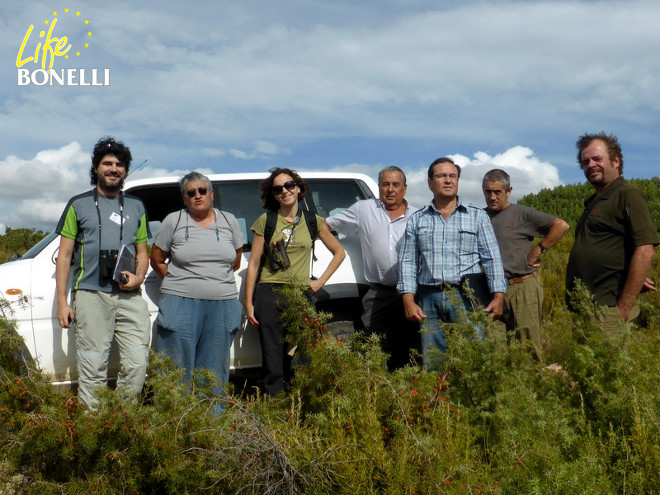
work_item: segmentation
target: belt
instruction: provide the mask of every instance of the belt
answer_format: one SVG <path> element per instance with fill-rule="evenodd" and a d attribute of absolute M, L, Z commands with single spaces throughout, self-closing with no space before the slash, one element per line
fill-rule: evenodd
<path fill-rule="evenodd" d="M 388 291 L 396 290 L 396 285 L 388 286 L 390 285 L 385 285 L 378 283 L 370 283 L 370 288 L 376 290 L 390 290 Z"/>
<path fill-rule="evenodd" d="M 458 284 L 450 284 L 444 283 L 436 286 L 426 285 L 418 285 L 419 288 L 424 288 L 422 289 L 437 291 L 442 292 L 440 291 L 456 290 L 460 290 L 461 286 Z"/>
<path fill-rule="evenodd" d="M 514 277 L 508 280 L 510 285 L 518 284 L 529 278 L 536 277 L 536 272 L 533 272 L 528 274 L 517 277 Z"/>

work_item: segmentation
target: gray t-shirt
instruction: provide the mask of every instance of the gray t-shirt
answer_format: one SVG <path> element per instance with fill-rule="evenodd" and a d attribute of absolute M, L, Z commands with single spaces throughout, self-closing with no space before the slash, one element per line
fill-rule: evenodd
<path fill-rule="evenodd" d="M 108 292 L 119 291 L 118 285 L 109 278 L 99 279 L 99 258 L 100 250 L 114 250 L 118 252 L 123 244 L 135 246 L 146 242 L 150 236 L 147 217 L 143 203 L 140 199 L 122 193 L 112 198 L 98 194 L 98 210 L 95 202 L 94 189 L 73 197 L 67 204 L 56 228 L 56 233 L 75 241 L 75 249 L 73 267 L 73 290 L 79 289 Z M 119 207 L 123 197 L 123 210 Z M 103 228 L 99 230 L 99 221 Z"/>
<path fill-rule="evenodd" d="M 154 239 L 154 244 L 169 254 L 170 260 L 167 273 L 161 285 L 161 292 L 182 297 L 210 300 L 223 300 L 236 298 L 238 294 L 232 264 L 236 257 L 236 251 L 246 243 L 236 218 L 230 213 L 214 209 L 216 221 L 207 227 L 200 227 L 190 217 L 187 210 L 183 209 L 170 214 L 165 218 L 159 231 Z"/>
<path fill-rule="evenodd" d="M 535 237 L 544 237 L 550 229 L 556 217 L 529 207 L 512 203 L 501 211 L 495 211 L 486 210 L 491 219 L 500 250 L 506 278 L 508 279 L 525 275 L 533 272 L 537 269 L 527 265 L 527 255 L 531 249 Z"/>

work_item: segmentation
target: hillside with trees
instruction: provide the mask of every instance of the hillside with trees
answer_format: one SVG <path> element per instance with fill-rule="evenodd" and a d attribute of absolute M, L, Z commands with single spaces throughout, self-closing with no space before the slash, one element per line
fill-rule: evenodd
<path fill-rule="evenodd" d="M 14 256 L 23 254 L 49 233 L 39 230 L 24 228 L 13 229 L 8 226 L 4 235 L 0 235 L 0 263 L 4 263 Z"/>
<path fill-rule="evenodd" d="M 594 193 L 594 188 L 587 182 L 581 184 L 562 186 L 552 189 L 543 189 L 539 193 L 526 195 L 517 202 L 520 204 L 530 206 L 566 220 L 574 229 L 584 209 L 584 201 Z M 650 179 L 632 179 L 628 181 L 640 188 L 649 200 L 651 210 L 654 215 L 659 231 L 660 229 L 660 178 L 656 177 Z"/>

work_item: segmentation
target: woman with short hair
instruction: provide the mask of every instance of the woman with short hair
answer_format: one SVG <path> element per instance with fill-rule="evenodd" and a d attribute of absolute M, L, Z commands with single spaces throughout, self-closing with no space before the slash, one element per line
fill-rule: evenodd
<path fill-rule="evenodd" d="M 188 381 L 194 368 L 212 370 L 219 376 L 219 385 L 215 391 L 220 394 L 229 377 L 230 347 L 241 322 L 242 308 L 239 302 L 234 273 L 240 266 L 244 238 L 236 218 L 230 213 L 213 208 L 214 193 L 211 182 L 202 173 L 192 172 L 183 177 L 179 184 L 185 208 L 167 215 L 155 239 L 151 254 L 151 265 L 162 281 L 157 322 L 157 347 L 173 359 L 174 363 L 185 368 Z"/>

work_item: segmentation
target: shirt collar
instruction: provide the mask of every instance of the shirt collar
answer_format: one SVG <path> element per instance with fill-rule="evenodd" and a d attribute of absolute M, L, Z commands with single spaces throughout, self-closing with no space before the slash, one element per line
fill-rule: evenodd
<path fill-rule="evenodd" d="M 615 180 L 599 194 L 595 193 L 584 201 L 585 207 L 589 205 L 594 199 L 598 198 L 600 200 L 609 199 L 609 196 L 612 195 L 615 190 L 624 185 L 627 181 L 621 176 L 620 176 Z"/>
<path fill-rule="evenodd" d="M 403 199 L 405 206 L 406 204 L 406 208 L 403 213 L 403 214 L 393 220 L 395 220 L 399 218 L 407 216 L 408 213 L 410 208 L 409 204 L 405 198 Z M 389 216 L 384 204 L 379 198 L 373 198 L 377 201 L 377 206 L 383 210 L 383 212 Z"/>
<path fill-rule="evenodd" d="M 467 211 L 467 207 L 466 206 L 462 201 L 460 197 L 461 196 L 457 196 L 457 203 L 455 211 L 463 212 Z M 430 200 L 432 201 L 425 207 L 431 211 L 439 212 L 436 207 L 434 203 L 434 200 Z"/>

